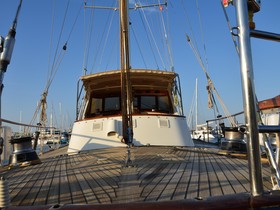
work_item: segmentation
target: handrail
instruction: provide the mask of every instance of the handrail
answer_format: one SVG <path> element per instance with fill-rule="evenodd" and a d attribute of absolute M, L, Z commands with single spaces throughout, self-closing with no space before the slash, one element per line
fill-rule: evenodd
<path fill-rule="evenodd" d="M 15 125 L 25 126 L 28 127 L 43 128 L 55 129 L 55 127 L 43 127 L 39 125 L 33 125 L 21 123 L 16 122 L 8 120 L 1 118 L 0 117 L 0 122 L 3 122 Z"/>

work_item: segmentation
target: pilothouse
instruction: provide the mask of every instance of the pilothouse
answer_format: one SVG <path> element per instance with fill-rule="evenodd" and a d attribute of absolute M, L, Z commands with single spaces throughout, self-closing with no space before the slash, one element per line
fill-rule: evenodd
<path fill-rule="evenodd" d="M 170 146 L 193 146 L 193 144 L 183 111 L 180 83 L 178 74 L 173 71 L 146 69 L 137 69 L 131 68 L 130 59 L 128 9 L 128 1 L 119 1 L 120 27 L 120 69 L 107 71 L 86 75 L 81 78 L 85 92 L 84 100 L 77 119 L 73 127 L 68 153 L 74 153 L 79 151 L 110 147 L 139 146 L 145 145 Z M 150 5 L 159 7 L 166 6 L 166 2 L 165 4 Z M 141 8 L 141 5 L 137 5 L 137 9 Z M 146 4 L 143 8 L 150 7 Z"/>

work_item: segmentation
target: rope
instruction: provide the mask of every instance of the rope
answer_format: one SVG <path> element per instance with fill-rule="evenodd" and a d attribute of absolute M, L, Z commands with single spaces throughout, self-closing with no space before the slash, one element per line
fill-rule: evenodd
<path fill-rule="evenodd" d="M 231 115 L 223 102 L 218 92 L 214 86 L 212 81 L 207 71 L 206 70 L 202 60 L 197 50 L 192 43 L 190 38 L 186 33 L 187 40 L 197 59 L 206 76 L 208 82 L 209 88 L 214 91 L 217 96 L 220 103 L 224 111 L 226 116 L 228 116 L 228 119 L 231 124 L 232 125 L 236 125 L 236 124 L 232 118 Z"/>
<path fill-rule="evenodd" d="M 24 126 L 28 127 L 41 128 L 54 128 L 55 130 L 55 127 L 43 127 L 40 125 L 35 125 L 20 123 L 8 120 L 1 118 L 3 119 L 0 119 L 1 122 L 4 122 L 10 124 Z"/>

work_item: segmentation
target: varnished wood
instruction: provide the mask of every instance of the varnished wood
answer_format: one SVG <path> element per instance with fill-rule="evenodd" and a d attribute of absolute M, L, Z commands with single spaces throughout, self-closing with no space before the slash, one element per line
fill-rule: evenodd
<path fill-rule="evenodd" d="M 105 204 L 166 201 L 190 199 L 204 199 L 215 196 L 232 195 L 239 193 L 246 193 L 250 191 L 247 161 L 245 158 L 240 159 L 219 154 L 217 149 L 209 148 L 186 148 L 164 147 L 136 147 L 131 149 L 132 155 L 132 166 L 128 167 L 123 166 L 126 154 L 126 148 L 117 148 L 101 149 L 74 155 L 61 155 L 58 150 L 41 156 L 41 164 L 25 167 L 13 168 L 10 170 L 1 171 L 9 181 L 11 205 L 16 206 L 48 205 L 61 204 Z M 268 165 L 263 163 L 263 168 L 264 186 L 266 190 L 272 189 Z M 62 154 L 67 150 L 61 149 Z"/>

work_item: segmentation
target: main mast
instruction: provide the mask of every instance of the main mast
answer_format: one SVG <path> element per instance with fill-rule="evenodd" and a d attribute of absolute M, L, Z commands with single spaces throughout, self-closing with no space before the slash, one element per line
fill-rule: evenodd
<path fill-rule="evenodd" d="M 132 120 L 132 99 L 130 79 L 130 59 L 129 44 L 128 11 L 128 1 L 126 0 L 119 0 L 120 12 L 120 44 L 121 66 L 121 94 L 122 116 L 122 126 L 123 138 L 126 144 L 130 145 L 131 144 L 133 139 Z"/>

